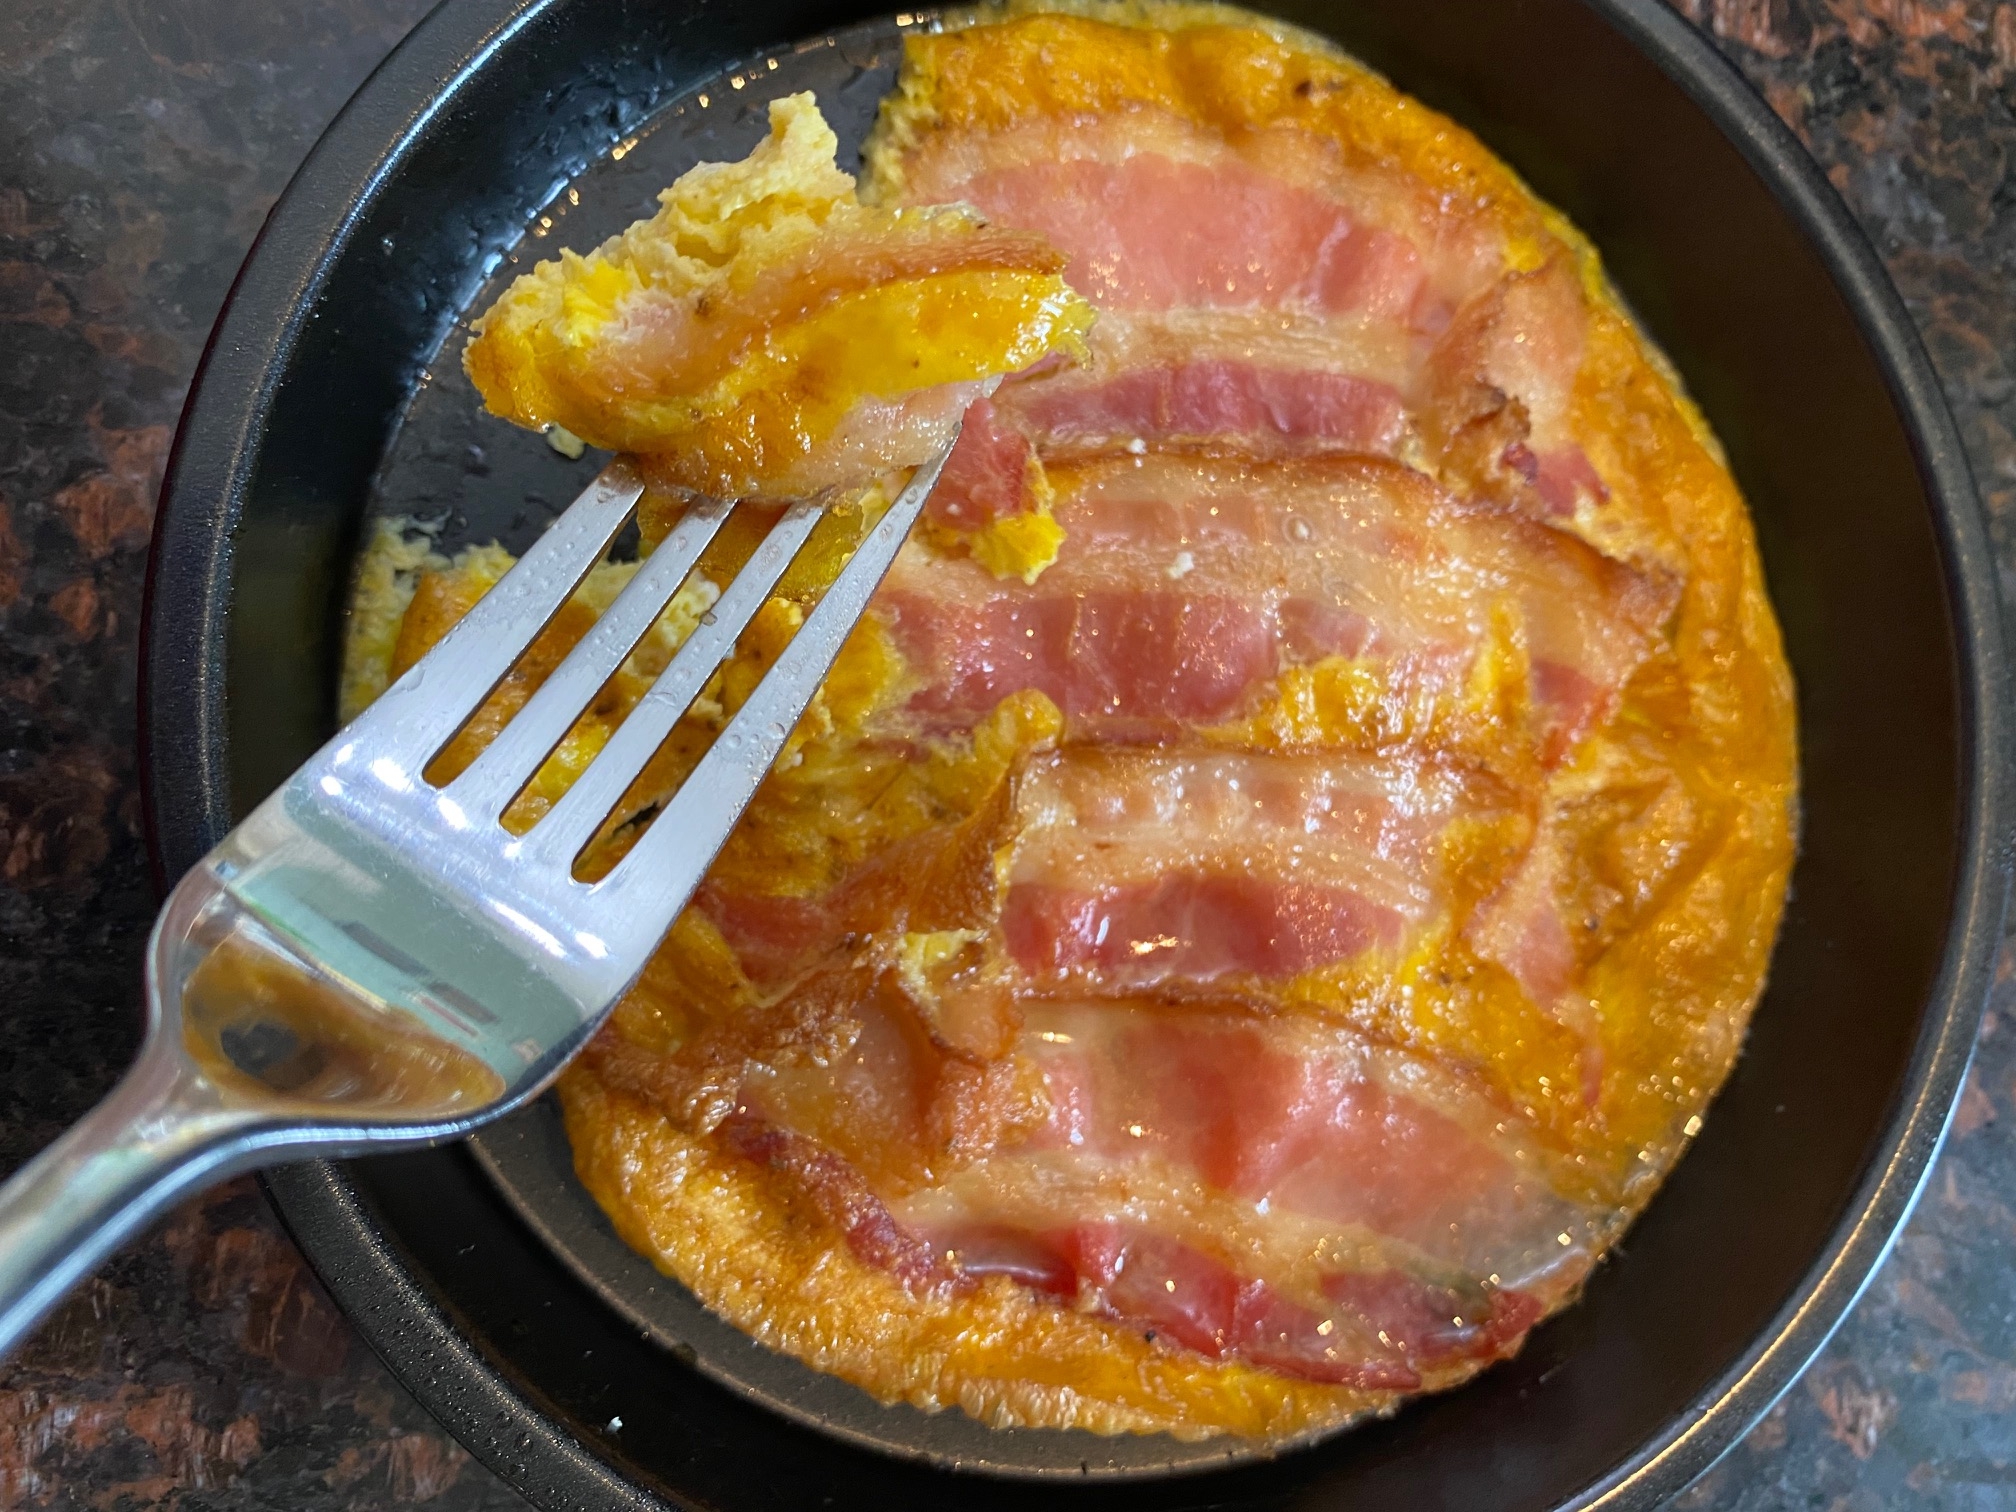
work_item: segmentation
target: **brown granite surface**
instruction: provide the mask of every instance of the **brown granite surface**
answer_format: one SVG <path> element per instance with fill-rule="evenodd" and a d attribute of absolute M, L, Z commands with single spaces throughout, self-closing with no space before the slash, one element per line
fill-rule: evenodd
<path fill-rule="evenodd" d="M 135 635 L 149 524 L 166 447 L 205 334 L 261 217 L 325 122 L 429 0 L 0 0 L 0 1171 L 22 1161 L 105 1090 L 135 1043 L 139 949 L 150 909 L 133 755 Z M 111 1263 L 0 1374 L 0 1508 L 335 1511 L 421 1505 L 447 1512 L 526 1505 L 456 1447 L 390 1379 L 323 1294 L 254 1187 L 242 1182 L 186 1208 Z M 1877 244 L 1924 331 L 1967 441 L 2009 585 L 2016 588 L 2016 5 L 1961 0 L 1678 0 L 1802 134 Z M 2016 957 L 2005 947 L 1994 1000 L 1951 1143 L 1898 1250 L 1823 1358 L 1742 1444 L 1676 1503 L 1685 1509 L 2016 1509 Z"/>

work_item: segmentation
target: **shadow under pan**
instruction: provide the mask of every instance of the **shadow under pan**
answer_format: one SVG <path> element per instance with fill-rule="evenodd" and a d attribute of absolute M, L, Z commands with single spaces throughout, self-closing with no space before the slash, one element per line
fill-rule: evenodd
<path fill-rule="evenodd" d="M 272 1193 L 332 1289 L 401 1378 L 475 1453 L 546 1507 L 900 1508 L 1024 1506 L 1032 1495 L 1109 1507 L 1551 1508 L 1655 1506 L 1735 1440 L 1817 1350 L 1887 1248 L 1936 1148 L 1971 1046 L 2008 880 L 1995 840 L 2006 819 L 2000 627 L 1977 509 L 1951 426 L 1896 296 L 1811 163 L 1735 74 L 1657 0 L 1370 0 L 1272 7 L 1342 45 L 1475 131 L 1594 239 L 1620 289 L 1708 413 L 1750 502 L 1800 693 L 1805 843 L 1770 984 L 1745 1053 L 1694 1148 L 1577 1306 L 1537 1330 L 1520 1357 L 1386 1420 L 1290 1452 L 1048 1432 L 991 1433 L 961 1416 L 890 1409 L 746 1341 L 620 1245 L 571 1178 L 551 1108 L 537 1108 L 464 1148 L 275 1172 Z M 230 301 L 185 416 L 158 524 L 144 659 L 150 819 L 164 872 L 178 874 L 332 731 L 338 638 L 353 556 L 372 513 L 438 521 L 444 543 L 527 542 L 593 471 L 482 418 L 459 370 L 460 319 L 554 245 L 584 246 L 649 210 L 655 192 L 695 159 L 739 157 L 760 135 L 763 104 L 786 89 L 814 87 L 845 143 L 857 143 L 894 71 L 896 24 L 842 4 L 447 0 L 365 86 L 275 210 Z M 1051 1477 L 1043 1489 L 955 1466 Z"/>

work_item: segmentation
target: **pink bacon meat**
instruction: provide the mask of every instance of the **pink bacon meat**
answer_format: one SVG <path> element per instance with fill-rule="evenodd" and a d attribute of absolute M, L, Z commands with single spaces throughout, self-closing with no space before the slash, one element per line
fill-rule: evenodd
<path fill-rule="evenodd" d="M 1407 320 L 1422 283 L 1419 255 L 1406 239 L 1360 221 L 1331 197 L 1261 172 L 1228 151 L 1210 162 L 1182 161 L 1151 152 L 1132 152 L 1116 161 L 1093 158 L 988 168 L 962 186 L 960 192 L 996 222 L 1036 232 L 1071 256 L 1066 280 L 1103 310 L 1293 307 L 1391 322 Z"/>
<path fill-rule="evenodd" d="M 961 432 L 924 508 L 925 519 L 955 530 L 980 530 L 997 519 L 1020 513 L 1034 506 L 1027 483 L 1034 455 L 1032 445 L 1022 432 L 1005 424 L 990 401 L 981 397 L 967 407 Z"/>

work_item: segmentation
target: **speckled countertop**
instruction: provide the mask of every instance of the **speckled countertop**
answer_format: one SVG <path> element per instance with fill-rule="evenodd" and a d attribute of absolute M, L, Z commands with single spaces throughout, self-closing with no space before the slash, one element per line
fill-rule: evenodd
<path fill-rule="evenodd" d="M 260 219 L 324 124 L 431 0 L 0 0 L 0 1170 L 11 1170 L 106 1090 L 136 1043 L 140 946 L 152 911 L 133 757 L 136 630 L 151 514 L 172 429 L 206 333 Z M 454 1512 L 526 1505 L 462 1452 L 390 1378 L 326 1298 L 254 1186 L 241 1182 L 186 1207 L 103 1270 L 0 1375 L 0 1508 L 324 1511 L 419 1505 Z M 1922 328 L 1969 447 L 2006 579 L 2016 589 L 2016 5 L 1959 0 L 1678 0 L 1807 141 L 1878 247 Z M 1994 997 L 1951 1142 L 1897 1251 L 1823 1357 L 1742 1444 L 1675 1504 L 1686 1509 L 2016 1509 L 2016 957 L 2005 944 Z"/>

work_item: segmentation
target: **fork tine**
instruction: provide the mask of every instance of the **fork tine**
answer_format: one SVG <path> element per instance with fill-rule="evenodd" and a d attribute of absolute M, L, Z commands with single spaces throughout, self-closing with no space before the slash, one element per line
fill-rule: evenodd
<path fill-rule="evenodd" d="M 866 538 L 749 697 L 634 848 L 594 889 L 611 907 L 659 929 L 667 928 L 691 895 L 805 711 L 906 540 L 949 455 L 950 446 L 921 468 Z M 565 856 L 570 866 L 579 846 Z"/>
<path fill-rule="evenodd" d="M 588 703 L 652 627 L 734 507 L 734 501 L 703 500 L 688 510 L 639 569 L 611 606 L 475 761 L 445 788 L 446 794 L 473 823 L 495 822 L 564 737 Z"/>
<path fill-rule="evenodd" d="M 398 680 L 353 724 L 351 734 L 415 776 L 467 721 L 604 553 L 630 516 L 645 484 L 629 462 L 619 459 L 608 465 L 500 580 L 420 661 Z"/>
<path fill-rule="evenodd" d="M 822 510 L 816 502 L 795 502 L 760 545 L 656 681 L 613 732 L 607 744 L 527 837 L 523 853 L 534 860 L 566 868 L 641 772 L 735 644 L 818 521 Z"/>

